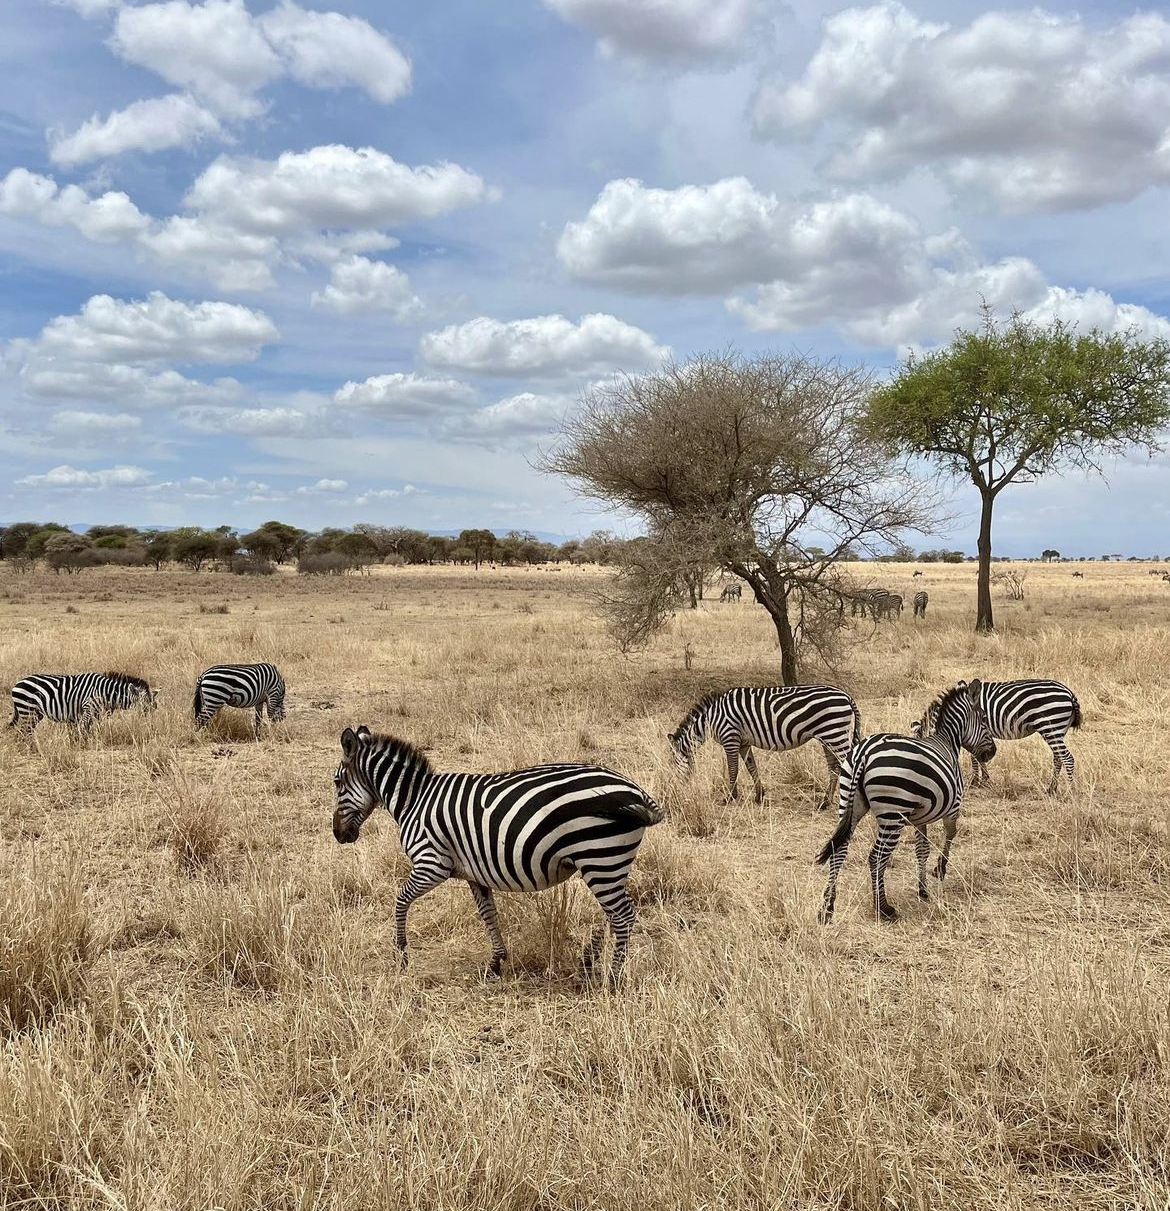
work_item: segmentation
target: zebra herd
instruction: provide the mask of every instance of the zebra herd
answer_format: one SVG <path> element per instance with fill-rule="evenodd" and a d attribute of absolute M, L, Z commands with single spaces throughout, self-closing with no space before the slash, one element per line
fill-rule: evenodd
<path fill-rule="evenodd" d="M 646 829 L 664 820 L 665 810 L 632 780 L 598 765 L 560 763 L 498 773 L 440 773 L 413 744 L 360 726 L 341 732 L 341 761 L 336 770 L 332 832 L 337 843 L 353 843 L 376 806 L 385 806 L 396 823 L 411 870 L 395 901 L 395 943 L 404 964 L 407 956 L 406 916 L 412 903 L 452 877 L 466 882 L 491 943 L 490 976 L 498 975 L 507 956 L 494 899 L 495 891 L 538 892 L 580 875 L 604 914 L 583 952 L 583 971 L 589 975 L 600 953 L 607 923 L 615 941 L 609 980 L 618 980 L 636 914 L 626 883 Z M 959 752 L 966 748 L 975 762 L 976 786 L 987 780 L 987 764 L 996 754 L 995 740 L 1041 734 L 1053 752 L 1054 774 L 1048 790 L 1055 793 L 1062 769 L 1072 781 L 1074 762 L 1063 737 L 1081 724 L 1081 708 L 1071 689 L 1056 681 L 985 682 L 977 680 L 952 686 L 933 701 L 907 735 L 884 733 L 863 737 L 859 709 L 850 694 L 833 686 L 742 687 L 707 695 L 693 705 L 667 739 L 679 770 L 690 771 L 696 749 L 709 737 L 721 744 L 726 758 L 729 799 L 734 799 L 740 759 L 753 780 L 757 802 L 765 795 L 752 750 L 790 751 L 816 740 L 837 783 L 838 825 L 816 860 L 830 867 L 819 919 L 827 923 L 834 914 L 837 881 L 856 823 L 872 811 L 878 831 L 869 859 L 875 913 L 883 920 L 896 918 L 883 887 L 885 870 L 905 826 L 914 827 L 919 897 L 926 898 L 927 825 L 941 821 L 945 841 L 934 874 L 943 879 L 964 791 Z M 85 731 L 101 713 L 133 707 L 154 708 L 158 695 L 144 680 L 122 673 L 26 676 L 12 687 L 14 714 L 9 724 L 28 735 L 41 719 L 75 723 Z M 254 709 L 257 738 L 264 709 L 272 722 L 284 718 L 285 683 L 274 664 L 215 665 L 198 676 L 193 703 L 196 729 L 204 727 L 224 705 Z"/>
<path fill-rule="evenodd" d="M 41 719 L 75 724 L 82 733 L 87 732 L 99 716 L 138 705 L 147 710 L 156 708 L 159 690 L 152 690 L 144 679 L 119 672 L 72 674 L 34 674 L 17 681 L 11 689 L 14 712 L 8 726 L 29 737 Z M 263 712 L 266 708 L 270 722 L 284 719 L 285 682 L 276 667 L 269 663 L 218 665 L 203 671 L 196 680 L 193 705 L 196 731 L 205 727 L 223 706 L 254 708 L 254 734 L 259 739 Z"/>

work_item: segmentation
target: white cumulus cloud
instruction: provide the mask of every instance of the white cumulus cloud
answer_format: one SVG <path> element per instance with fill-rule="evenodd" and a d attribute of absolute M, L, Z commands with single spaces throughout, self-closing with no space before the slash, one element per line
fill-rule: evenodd
<path fill-rule="evenodd" d="M 670 347 L 657 344 L 651 335 L 606 313 L 584 315 L 578 324 L 558 314 L 506 322 L 484 317 L 424 335 L 418 348 L 423 359 L 433 365 L 482 375 L 552 377 L 568 375 L 599 375 L 615 370 L 648 368 L 663 361 L 670 355 Z"/>
<path fill-rule="evenodd" d="M 347 481 L 343 479 L 326 479 L 322 478 L 310 485 L 301 486 L 296 489 L 297 495 L 325 495 L 343 493 L 348 487 Z"/>
<path fill-rule="evenodd" d="M 313 293 L 311 300 L 313 305 L 340 315 L 353 315 L 386 312 L 401 320 L 409 319 L 421 311 L 422 304 L 411 288 L 408 276 L 394 266 L 387 263 L 353 255 L 339 260 L 333 264 L 329 283 L 322 291 Z"/>
<path fill-rule="evenodd" d="M 56 433 L 70 436 L 115 437 L 136 432 L 141 428 L 141 418 L 127 413 L 99 413 L 90 411 L 62 409 L 51 416 L 47 426 Z"/>
<path fill-rule="evenodd" d="M 60 465 L 44 473 L 26 476 L 16 481 L 21 486 L 72 490 L 101 489 L 113 487 L 133 487 L 145 485 L 153 478 L 152 473 L 141 467 L 123 465 L 97 470 L 85 470 L 66 465 Z"/>
<path fill-rule="evenodd" d="M 753 103 L 756 132 L 780 138 L 823 130 L 839 139 L 825 170 L 839 180 L 867 180 L 901 175 L 922 164 L 932 167 L 961 192 L 982 191 L 1009 212 L 1086 207 L 1133 197 L 1149 187 L 1170 184 L 1170 19 L 1155 11 L 1135 13 L 1102 30 L 1089 27 L 1079 15 L 1043 11 L 989 12 L 958 28 L 921 19 L 897 1 L 846 9 L 825 20 L 822 42 L 798 78 L 765 80 Z"/>
<path fill-rule="evenodd" d="M 564 19 L 589 31 L 597 37 L 603 53 L 666 61 L 695 61 L 724 57 L 741 49 L 753 17 L 760 7 L 757 0 L 543 0 L 544 5 Z"/>
<path fill-rule="evenodd" d="M 44 225 L 73 227 L 89 240 L 100 243 L 114 243 L 133 239 L 149 231 L 151 219 L 138 210 L 125 193 L 113 190 L 94 198 L 79 186 L 69 185 L 60 189 L 54 180 L 19 167 L 11 170 L 0 182 L 0 213 L 14 217 L 34 219 Z"/>
<path fill-rule="evenodd" d="M 470 407 L 475 398 L 475 391 L 467 384 L 454 379 L 425 376 L 411 372 L 386 374 L 370 377 L 362 382 L 348 381 L 332 396 L 336 406 L 362 409 L 389 418 L 405 418 L 428 419 L 438 414 Z"/>
<path fill-rule="evenodd" d="M 140 100 L 103 118 L 95 115 L 68 136 L 55 132 L 50 139 L 50 157 L 56 164 L 71 165 L 111 157 L 130 150 L 155 151 L 173 147 L 187 147 L 207 137 L 223 138 L 225 133 L 217 117 L 187 94 L 170 94 L 165 96 Z"/>

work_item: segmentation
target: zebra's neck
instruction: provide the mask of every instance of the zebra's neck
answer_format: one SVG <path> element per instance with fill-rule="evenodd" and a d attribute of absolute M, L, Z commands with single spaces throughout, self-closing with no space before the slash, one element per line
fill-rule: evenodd
<path fill-rule="evenodd" d="M 410 816 L 422 786 L 433 774 L 429 764 L 421 754 L 406 747 L 370 752 L 367 763 L 367 773 L 380 801 L 401 827 Z"/>

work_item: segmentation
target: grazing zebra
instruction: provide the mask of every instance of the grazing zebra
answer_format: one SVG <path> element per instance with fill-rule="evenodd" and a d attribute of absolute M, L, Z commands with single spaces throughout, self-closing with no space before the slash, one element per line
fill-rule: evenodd
<path fill-rule="evenodd" d="M 339 843 L 355 843 L 365 820 L 380 802 L 392 813 L 412 871 L 397 895 L 395 911 L 396 945 L 406 963 L 406 922 L 409 905 L 450 878 L 466 879 L 491 942 L 492 956 L 486 975 L 497 976 L 507 956 L 493 896 L 493 891 L 536 892 L 558 885 L 578 872 L 597 900 L 615 938 L 611 983 L 620 975 L 636 913 L 625 884 L 645 829 L 662 821 L 664 810 L 633 782 L 604 768 L 577 764 L 546 765 L 505 773 L 436 773 L 422 752 L 398 738 L 374 734 L 362 726 L 341 733 L 342 760 L 335 773 L 336 803 L 332 832 Z M 606 927 L 599 923 L 585 949 L 582 962 L 587 976 L 600 953 Z"/>
<path fill-rule="evenodd" d="M 738 584 L 729 584 L 723 587 L 720 598 L 720 602 L 729 602 L 732 600 L 740 601 L 742 594 L 742 586 Z"/>
<path fill-rule="evenodd" d="M 1077 698 L 1065 684 L 1053 680 L 1024 679 L 1004 682 L 980 682 L 980 706 L 986 717 L 991 735 L 998 740 L 1017 740 L 1039 733 L 1048 745 L 1053 755 L 1053 775 L 1046 791 L 1050 794 L 1057 792 L 1061 770 L 1067 772 L 1070 788 L 1073 781 L 1075 761 L 1065 742 L 1066 731 L 1082 726 L 1082 712 Z M 973 753 L 975 787 L 986 785 L 989 779 L 986 763 Z M 932 705 L 924 717 L 928 732 L 934 726 Z"/>
<path fill-rule="evenodd" d="M 831 920 L 834 913 L 837 881 L 855 825 L 870 811 L 874 813 L 878 833 L 869 857 L 875 914 L 883 920 L 894 920 L 897 914 L 885 896 L 884 873 L 905 825 L 914 826 L 919 898 L 927 900 L 926 865 L 929 849 L 926 825 L 941 819 L 945 841 L 934 872 L 939 881 L 944 879 L 965 785 L 959 765 L 959 748 L 966 747 L 985 761 L 995 756 L 995 746 L 979 703 L 980 684 L 961 682 L 946 692 L 927 710 L 936 723 L 933 735 L 909 737 L 882 733 L 868 737 L 855 748 L 840 777 L 839 825 L 815 861 L 829 864 L 829 874 L 819 918 L 823 924 Z"/>
<path fill-rule="evenodd" d="M 719 742 L 725 751 L 730 800 L 737 797 L 738 764 L 741 755 L 755 786 L 757 803 L 765 798 L 752 747 L 777 751 L 793 750 L 814 739 L 821 743 L 830 772 L 836 777 L 853 744 L 860 736 L 860 713 L 850 694 L 831 686 L 805 686 L 775 687 L 764 686 L 736 688 L 707 695 L 694 705 L 675 730 L 667 735 L 680 771 L 691 771 L 694 751 L 709 735 Z M 830 793 L 826 790 L 821 809 L 830 805 Z"/>
<path fill-rule="evenodd" d="M 119 672 L 74 674 L 34 674 L 19 680 L 11 689 L 14 711 L 8 727 L 15 727 L 27 737 L 43 717 L 55 722 L 75 722 L 81 731 L 88 731 L 98 715 L 139 705 L 152 710 L 157 704 L 158 691 L 150 689 L 146 680 Z"/>
<path fill-rule="evenodd" d="M 251 664 L 219 665 L 207 669 L 200 674 L 196 684 L 193 705 L 196 729 L 203 729 L 223 706 L 253 707 L 255 711 L 254 730 L 256 738 L 260 737 L 262 714 L 266 703 L 270 723 L 282 720 L 285 716 L 284 701 L 285 683 L 277 668 L 268 662 Z"/>
<path fill-rule="evenodd" d="M 913 613 L 914 617 L 925 617 L 929 598 L 928 592 L 924 591 L 919 591 L 914 594 L 913 601 Z"/>

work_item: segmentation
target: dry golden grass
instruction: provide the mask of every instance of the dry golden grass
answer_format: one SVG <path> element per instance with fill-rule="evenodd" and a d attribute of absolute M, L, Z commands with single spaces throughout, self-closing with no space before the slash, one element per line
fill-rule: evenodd
<path fill-rule="evenodd" d="M 947 884 L 920 905 L 909 844 L 899 850 L 888 884 L 902 920 L 882 927 L 868 913 L 865 825 L 843 872 L 837 924 L 815 924 L 824 873 L 810 861 L 833 825 L 815 806 L 826 775 L 820 752 L 759 756 L 769 800 L 724 804 L 722 757 L 707 746 L 690 781 L 674 772 L 663 736 L 702 691 L 774 677 L 778 658 L 768 621 L 748 602 L 682 613 L 647 654 L 616 656 L 588 607 L 596 571 L 385 570 L 346 582 L 103 569 L 72 578 L 0 571 L 0 686 L 32 671 L 122 668 L 164 690 L 158 711 L 105 718 L 84 741 L 44 723 L 30 745 L 5 734 L 0 847 L 0 1209 L 394 1209 L 955 1208 L 1166 1208 L 1170 1203 L 1170 863 L 1165 750 L 1170 589 L 1139 565 L 1093 566 L 1077 581 L 1068 567 L 1029 568 L 1024 603 L 997 600 L 998 636 L 971 635 L 972 567 L 872 568 L 875 581 L 932 595 L 927 620 L 857 627 L 838 681 L 858 697 L 867 731 L 905 727 L 937 689 L 960 676 L 1054 675 L 1079 693 L 1086 727 L 1070 736 L 1080 782 L 1074 799 L 1044 797 L 1051 759 L 1039 739 L 1002 744 L 990 789 L 969 796 Z M 358 846 L 338 848 L 328 833 L 339 730 L 360 723 L 411 738 L 443 769 L 494 769 L 554 759 L 602 761 L 636 778 L 671 809 L 669 821 L 648 834 L 631 882 L 640 917 L 622 989 L 581 988 L 574 972 L 596 909 L 580 885 L 533 898 L 501 897 L 502 924 L 514 957 L 498 984 L 479 980 L 489 947 L 466 889 L 450 883 L 411 911 L 412 966 L 400 971 L 393 953 L 392 897 L 406 869 L 390 819 L 375 815 Z M 201 668 L 225 660 L 273 660 L 288 680 L 288 719 L 252 742 L 249 712 L 229 712 L 198 737 L 191 728 L 191 689 Z"/>

